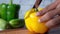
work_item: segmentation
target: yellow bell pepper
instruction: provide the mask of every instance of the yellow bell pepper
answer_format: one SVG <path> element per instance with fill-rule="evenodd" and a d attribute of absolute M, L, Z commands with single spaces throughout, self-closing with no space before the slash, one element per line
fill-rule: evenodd
<path fill-rule="evenodd" d="M 38 19 L 42 16 L 37 17 L 39 16 L 36 16 L 37 10 L 36 12 L 35 8 L 31 8 L 33 9 L 27 11 L 24 17 L 25 20 L 25 24 L 28 30 L 32 32 L 39 33 L 43 33 L 47 32 L 48 28 L 49 27 L 45 26 L 45 22 L 43 23 L 38 22 Z M 38 8 L 39 11 L 43 9 L 42 8 Z"/>

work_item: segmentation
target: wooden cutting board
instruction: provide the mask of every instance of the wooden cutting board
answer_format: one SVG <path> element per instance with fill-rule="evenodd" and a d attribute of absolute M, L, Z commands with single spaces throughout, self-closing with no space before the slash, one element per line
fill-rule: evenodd
<path fill-rule="evenodd" d="M 0 34 L 36 34 L 38 33 L 33 33 L 28 31 L 28 30 L 24 28 L 20 28 L 18 29 L 11 29 L 3 31 L 0 31 Z M 52 29 L 47 33 L 52 34 L 58 34 L 59 33 L 60 34 L 60 27 L 58 28 L 54 28 Z"/>
<path fill-rule="evenodd" d="M 13 29 L 2 31 L 1 30 L 0 34 L 37 34 L 35 33 L 30 32 L 26 29 L 21 28 L 19 29 Z"/>

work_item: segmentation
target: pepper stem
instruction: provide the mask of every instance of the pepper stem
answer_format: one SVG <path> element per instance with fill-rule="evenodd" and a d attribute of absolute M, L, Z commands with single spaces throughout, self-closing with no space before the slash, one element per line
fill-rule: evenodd
<path fill-rule="evenodd" d="M 38 10 L 39 9 L 35 8 L 35 11 L 38 12 Z"/>
<path fill-rule="evenodd" d="M 9 2 L 10 6 L 13 2 L 13 0 L 10 0 L 10 4 Z"/>

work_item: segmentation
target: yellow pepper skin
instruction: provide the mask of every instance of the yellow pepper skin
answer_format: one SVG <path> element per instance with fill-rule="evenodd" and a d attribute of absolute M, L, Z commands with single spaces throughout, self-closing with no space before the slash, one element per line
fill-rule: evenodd
<path fill-rule="evenodd" d="M 25 20 L 25 24 L 28 30 L 32 32 L 39 33 L 43 33 L 47 32 L 48 28 L 49 27 L 45 26 L 45 22 L 43 23 L 38 22 L 38 19 L 42 16 L 36 16 L 37 11 L 33 8 L 32 9 L 27 11 L 24 18 Z M 41 8 L 38 9 L 39 11 L 43 9 Z"/>

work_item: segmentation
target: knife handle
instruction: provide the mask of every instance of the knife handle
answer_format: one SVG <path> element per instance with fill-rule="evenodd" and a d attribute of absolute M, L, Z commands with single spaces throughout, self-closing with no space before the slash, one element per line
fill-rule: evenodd
<path fill-rule="evenodd" d="M 43 0 L 36 0 L 35 4 L 34 4 L 33 8 L 38 8 L 38 7 L 42 1 Z"/>

